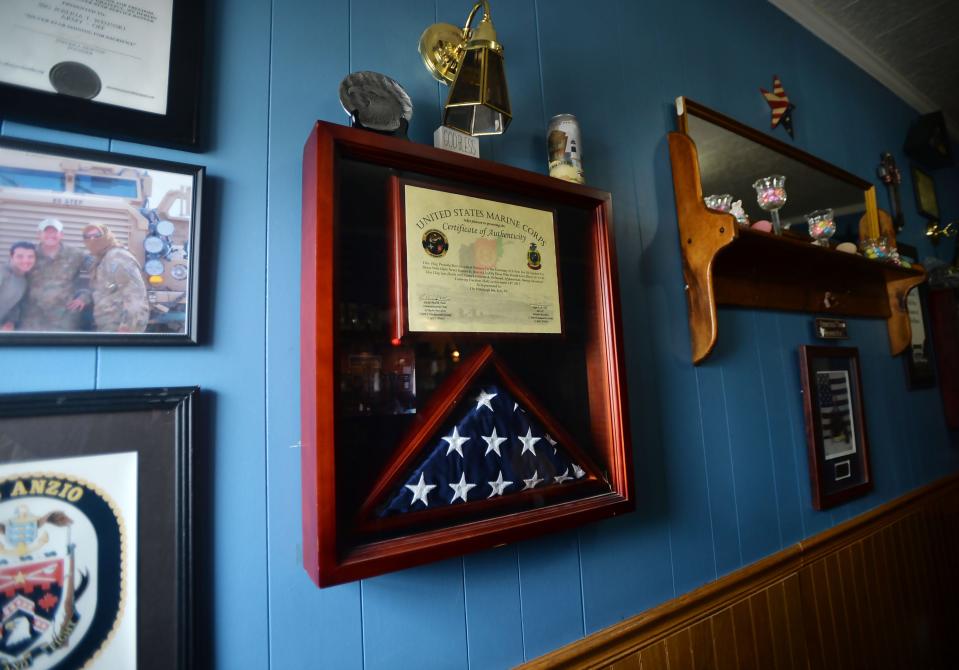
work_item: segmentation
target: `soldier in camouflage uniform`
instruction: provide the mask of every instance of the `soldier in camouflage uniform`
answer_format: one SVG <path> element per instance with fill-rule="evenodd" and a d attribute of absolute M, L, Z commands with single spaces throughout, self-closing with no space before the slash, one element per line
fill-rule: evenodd
<path fill-rule="evenodd" d="M 149 318 L 149 306 L 146 287 L 139 263 L 131 253 L 119 245 L 105 224 L 90 224 L 83 229 L 84 242 L 94 259 L 90 286 L 93 303 L 93 316 L 96 329 L 101 332 L 141 333 L 145 331 Z"/>
<path fill-rule="evenodd" d="M 10 331 L 14 329 L 19 318 L 20 312 L 20 302 L 27 288 L 27 281 L 26 277 L 35 264 L 36 258 L 36 248 L 32 243 L 20 241 L 13 244 L 10 250 L 10 260 L 8 264 L 0 264 L 0 331 Z"/>
<path fill-rule="evenodd" d="M 28 289 L 23 302 L 20 329 L 28 331 L 75 331 L 80 329 L 81 311 L 89 302 L 89 294 L 80 285 L 79 277 L 87 255 L 82 250 L 63 245 L 63 225 L 58 219 L 44 219 L 38 226 L 40 242 L 37 247 L 37 257 L 35 266 L 28 276 Z"/>

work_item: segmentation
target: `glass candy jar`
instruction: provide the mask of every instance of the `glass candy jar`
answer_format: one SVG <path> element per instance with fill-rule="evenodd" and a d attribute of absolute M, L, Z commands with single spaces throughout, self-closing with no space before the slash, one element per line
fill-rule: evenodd
<path fill-rule="evenodd" d="M 754 182 L 753 187 L 756 191 L 758 204 L 761 209 L 771 213 L 774 234 L 779 235 L 783 232 L 778 211 L 786 204 L 787 197 L 784 185 L 786 177 L 782 175 L 770 175 L 759 179 Z"/>
<path fill-rule="evenodd" d="M 834 213 L 832 209 L 828 208 L 809 213 L 805 217 L 808 224 L 809 235 L 812 239 L 814 244 L 828 248 L 830 246 L 829 241 L 836 231 L 836 224 L 834 218 Z"/>
<path fill-rule="evenodd" d="M 704 197 L 704 201 L 707 208 L 726 213 L 730 212 L 732 201 L 732 195 L 728 194 L 712 194 Z"/>

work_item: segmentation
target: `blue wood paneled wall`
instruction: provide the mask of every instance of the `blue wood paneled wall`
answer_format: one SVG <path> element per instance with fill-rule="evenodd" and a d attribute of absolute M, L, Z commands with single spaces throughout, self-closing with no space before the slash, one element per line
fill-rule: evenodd
<path fill-rule="evenodd" d="M 402 82 L 415 102 L 411 139 L 430 144 L 445 93 L 420 64 L 415 45 L 421 31 L 436 19 L 460 24 L 469 9 L 467 1 L 422 0 L 388 3 L 371 0 L 211 0 L 207 95 L 210 149 L 199 155 L 53 131 L 5 121 L 2 134 L 207 165 L 210 182 L 205 236 L 208 329 L 203 347 L 175 348 L 0 348 L 0 388 L 3 392 L 197 384 L 216 395 L 212 443 L 197 443 L 213 460 L 211 526 L 200 528 L 212 550 L 199 587 L 213 605 L 212 627 L 198 632 L 219 669 L 369 668 L 501 668 L 541 654 L 685 592 L 958 468 L 959 448 L 943 424 L 938 390 L 907 392 L 901 360 L 890 358 L 883 322 L 850 319 L 851 344 L 861 352 L 876 491 L 828 513 L 811 509 L 796 350 L 812 339 L 809 315 L 721 309 L 719 346 L 704 366 L 692 368 L 665 133 L 674 128 L 673 98 L 683 94 L 767 131 L 769 112 L 757 89 L 779 74 L 795 105 L 796 145 L 871 180 L 880 150 L 897 152 L 914 112 L 881 86 L 763 0 L 636 2 L 629 0 L 493 0 L 493 16 L 505 49 L 515 119 L 506 137 L 483 141 L 483 157 L 545 173 L 544 127 L 550 115 L 576 113 L 582 125 L 588 183 L 613 192 L 637 474 L 638 512 L 579 530 L 322 591 L 312 586 L 300 564 L 298 357 L 300 151 L 314 119 L 345 121 L 335 91 L 347 71 L 376 69 Z M 923 237 L 905 174 L 907 228 L 901 237 L 927 254 L 951 258 L 951 243 L 934 250 Z M 946 217 L 957 217 L 959 174 L 954 170 L 937 175 Z"/>

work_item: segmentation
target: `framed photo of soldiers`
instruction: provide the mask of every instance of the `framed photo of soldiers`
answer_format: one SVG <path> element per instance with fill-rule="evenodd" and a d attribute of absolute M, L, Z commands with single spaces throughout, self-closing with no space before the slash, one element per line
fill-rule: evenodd
<path fill-rule="evenodd" d="M 0 140 L 0 344 L 196 344 L 197 338 L 198 253 L 204 167 L 4 138 Z"/>
<path fill-rule="evenodd" d="M 635 506 L 610 194 L 593 188 L 361 130 L 319 122 L 304 149 L 301 305 L 301 387 L 304 566 L 318 586 L 342 583 L 527 538 L 630 511 Z"/>
<path fill-rule="evenodd" d="M 129 2 L 72 2 L 68 0 L 4 0 L 0 5 L 0 118 L 190 150 L 199 151 L 198 115 L 202 62 L 204 0 L 137 0 Z"/>
<path fill-rule="evenodd" d="M 187 670 L 193 663 L 193 622 L 191 544 L 192 469 L 191 426 L 196 387 L 0 395 L 0 585 L 0 661 L 7 668 L 74 668 L 89 667 Z"/>
<path fill-rule="evenodd" d="M 858 348 L 802 345 L 800 349 L 800 365 L 813 504 L 816 509 L 826 509 L 867 493 L 873 486 L 871 475 L 864 411 Z"/>

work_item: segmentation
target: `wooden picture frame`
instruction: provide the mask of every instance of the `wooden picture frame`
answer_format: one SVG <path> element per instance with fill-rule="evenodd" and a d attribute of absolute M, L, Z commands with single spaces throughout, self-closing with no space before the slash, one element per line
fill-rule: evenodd
<path fill-rule="evenodd" d="M 53 5 L 21 13 L 13 3 L 4 21 L 19 34 L 37 33 L 41 27 L 46 38 L 55 40 L 65 50 L 60 63 L 41 61 L 12 63 L 6 79 L 0 68 L 0 117 L 54 128 L 200 152 L 199 116 L 204 37 L 205 0 L 170 0 L 170 13 L 145 11 L 152 26 L 139 34 L 144 40 L 162 38 L 169 20 L 169 51 L 166 81 L 166 98 L 151 106 L 165 111 L 144 111 L 150 107 L 137 107 L 137 101 L 153 101 L 153 91 L 130 91 L 123 87 L 134 85 L 137 76 L 144 77 L 142 53 L 155 52 L 154 45 L 141 43 L 129 37 L 137 27 L 142 31 L 146 17 L 109 8 L 72 6 L 69 17 L 59 16 L 57 6 Z M 112 53 L 112 60 L 135 63 L 122 81 L 102 80 L 96 71 L 108 65 L 104 56 Z M 73 77 L 80 79 L 61 88 L 54 81 L 67 65 L 74 69 Z M 11 83 L 18 72 L 36 73 L 29 83 Z M 119 100 L 101 101 L 106 93 L 127 94 Z M 76 39 L 82 48 L 70 48 L 72 39 Z"/>
<path fill-rule="evenodd" d="M 951 288 L 936 288 L 928 291 L 927 297 L 941 394 L 946 425 L 952 430 L 959 430 L 959 289 Z"/>
<path fill-rule="evenodd" d="M 0 344 L 110 345 L 197 344 L 198 338 L 199 255 L 205 169 L 200 166 L 17 139 L 0 138 L 0 260 L 4 281 L 10 281 L 13 272 L 23 278 L 22 296 L 14 305 L 0 305 Z M 96 248 L 84 236 L 97 234 L 97 225 L 106 228 L 120 250 Z M 29 255 L 29 245 L 33 245 L 33 265 L 13 268 L 14 254 Z"/>
<path fill-rule="evenodd" d="M 304 148 L 301 313 L 301 392 L 304 567 L 319 586 L 342 583 L 527 538 L 633 510 L 633 479 L 610 198 L 608 193 L 497 164 L 356 129 L 318 121 Z M 398 231 L 403 181 L 554 213 L 563 318 L 562 334 L 413 332 L 403 326 L 406 256 Z M 445 480 L 425 479 L 435 455 L 463 460 L 458 473 Z M 473 417 L 488 410 L 486 434 L 470 433 Z M 525 422 L 515 433 L 489 434 L 489 424 L 499 429 L 507 421 Z M 543 470 L 516 474 L 531 463 L 543 463 Z M 499 463 L 499 477 L 477 468 Z"/>
<path fill-rule="evenodd" d="M 867 493 L 873 486 L 862 395 L 862 387 L 858 348 L 802 345 L 799 350 L 800 367 L 813 505 L 818 510 L 830 508 Z"/>
<path fill-rule="evenodd" d="M 938 221 L 940 218 L 940 213 L 934 177 L 930 174 L 918 166 L 913 163 L 911 170 L 917 210 L 919 214 L 928 219 Z"/>
<path fill-rule="evenodd" d="M 0 580 L 8 583 L 1 596 L 8 633 L 32 623 L 34 631 L 47 629 L 49 633 L 18 638 L 5 634 L 0 646 L 4 659 L 28 660 L 41 655 L 57 667 L 85 667 L 92 658 L 108 667 L 171 668 L 186 670 L 193 667 L 192 444 L 193 403 L 198 391 L 195 387 L 13 394 L 0 396 L 0 554 Z"/>

